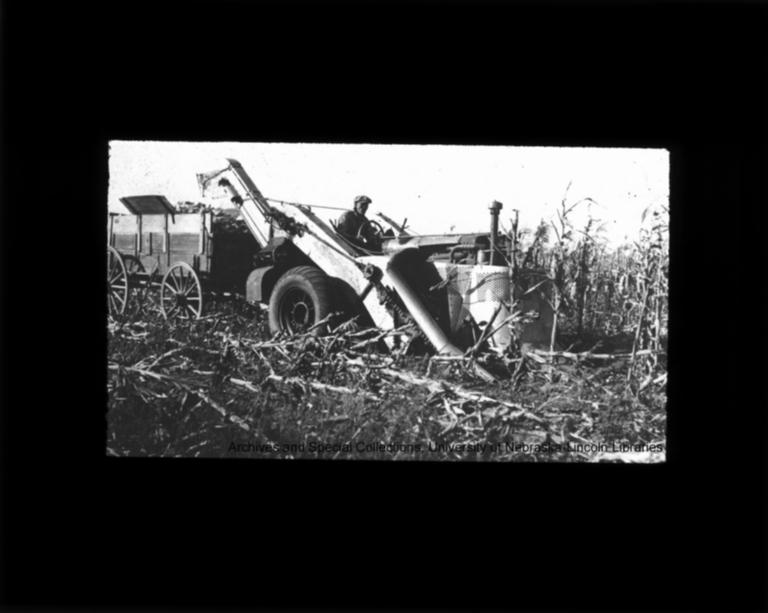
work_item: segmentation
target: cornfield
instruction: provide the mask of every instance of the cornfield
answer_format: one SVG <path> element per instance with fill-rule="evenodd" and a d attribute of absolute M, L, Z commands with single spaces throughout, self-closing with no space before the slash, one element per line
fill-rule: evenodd
<path fill-rule="evenodd" d="M 407 343 L 388 350 L 383 337 L 402 332 L 361 328 L 354 319 L 342 323 L 324 335 L 269 335 L 265 311 L 237 296 L 219 300 L 202 319 L 172 323 L 161 318 L 151 292 L 143 296 L 142 307 L 109 319 L 107 453 L 113 455 L 359 459 L 541 461 L 659 461 L 664 459 L 666 419 L 666 347 L 668 308 L 668 237 L 663 211 L 650 211 L 649 223 L 635 243 L 611 250 L 600 237 L 599 224 L 591 218 L 583 228 L 574 228 L 568 217 L 574 206 L 563 202 L 556 222 L 525 233 L 514 220 L 507 240 L 512 279 L 522 293 L 538 292 L 552 310 L 554 324 L 549 346 L 524 351 L 516 342 L 502 356 L 479 344 L 462 357 L 410 354 Z M 498 379 L 491 383 L 476 376 L 475 365 L 480 365 Z"/>

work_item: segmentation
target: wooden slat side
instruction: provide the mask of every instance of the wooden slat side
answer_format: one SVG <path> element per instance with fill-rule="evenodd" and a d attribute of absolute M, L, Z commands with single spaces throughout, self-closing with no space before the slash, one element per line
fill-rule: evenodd
<path fill-rule="evenodd" d="M 117 234 L 116 232 L 113 236 L 114 245 L 115 249 L 121 253 L 125 254 L 134 252 L 136 241 L 136 233 L 124 234 Z"/>
<path fill-rule="evenodd" d="M 198 213 L 190 213 L 188 214 L 176 214 L 169 224 L 169 232 L 172 234 L 181 234 L 194 233 L 195 235 L 199 235 L 201 226 L 201 220 L 202 216 Z"/>

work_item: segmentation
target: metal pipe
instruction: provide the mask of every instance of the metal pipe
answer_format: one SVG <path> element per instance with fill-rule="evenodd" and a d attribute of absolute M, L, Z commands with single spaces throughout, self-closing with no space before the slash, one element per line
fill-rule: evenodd
<path fill-rule="evenodd" d="M 489 265 L 495 265 L 496 261 L 496 245 L 498 230 L 498 223 L 499 213 L 503 206 L 499 201 L 493 201 L 489 207 L 491 214 L 490 243 L 490 248 Z"/>
<path fill-rule="evenodd" d="M 398 256 L 394 256 L 387 264 L 387 273 L 393 285 L 408 311 L 435 348 L 438 354 L 443 354 L 460 356 L 464 353 L 452 344 L 431 316 L 421 300 L 391 261 Z"/>

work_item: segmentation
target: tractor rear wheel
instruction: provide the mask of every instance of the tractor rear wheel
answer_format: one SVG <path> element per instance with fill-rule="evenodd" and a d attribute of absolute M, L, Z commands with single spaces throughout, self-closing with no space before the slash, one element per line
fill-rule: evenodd
<path fill-rule="evenodd" d="M 320 269 L 312 266 L 299 266 L 288 270 L 279 278 L 272 291 L 269 303 L 269 324 L 272 335 L 282 331 L 294 334 L 298 334 L 309 331 L 316 335 L 323 332 L 323 326 L 311 329 L 319 322 L 326 318 L 333 310 L 333 304 L 330 280 Z"/>

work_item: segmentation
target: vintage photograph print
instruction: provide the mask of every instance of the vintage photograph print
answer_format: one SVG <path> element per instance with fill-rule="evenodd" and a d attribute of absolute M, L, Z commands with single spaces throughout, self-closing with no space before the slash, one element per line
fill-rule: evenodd
<path fill-rule="evenodd" d="M 657 463 L 666 459 L 669 220 L 669 152 L 661 149 L 293 143 L 230 143 L 115 141 L 109 143 L 109 189 L 106 215 L 108 368 L 107 456 L 122 456 L 379 460 Z"/>

